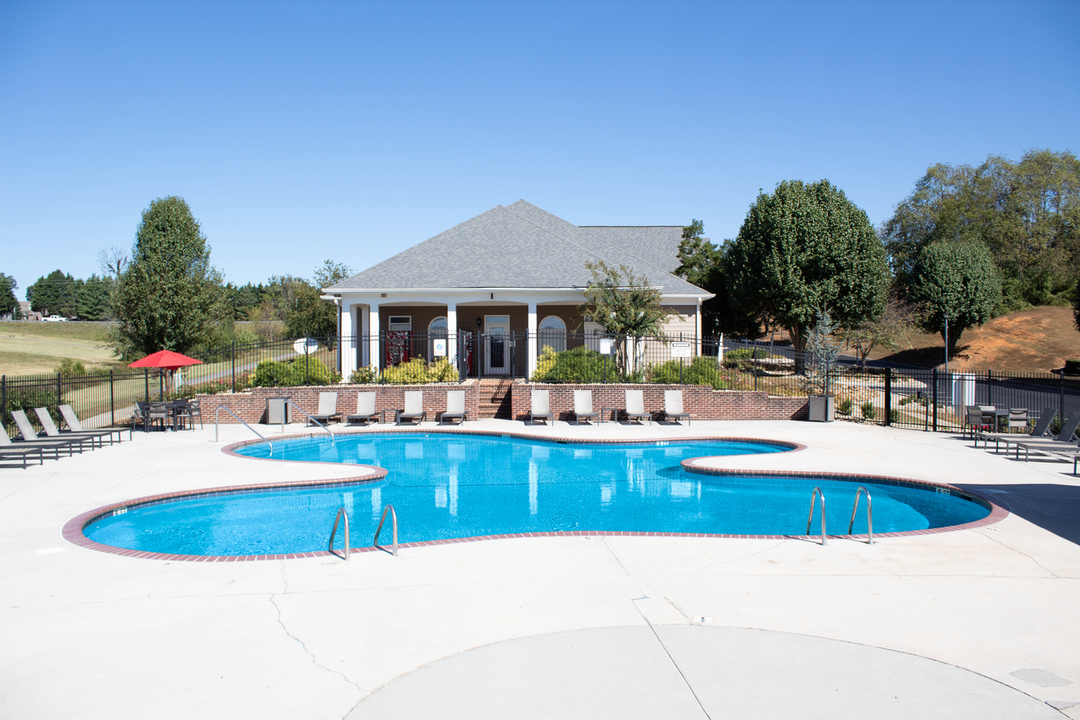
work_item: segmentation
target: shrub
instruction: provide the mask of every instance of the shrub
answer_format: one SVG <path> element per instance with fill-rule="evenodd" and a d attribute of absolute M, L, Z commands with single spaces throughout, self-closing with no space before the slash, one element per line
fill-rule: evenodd
<path fill-rule="evenodd" d="M 316 357 L 307 356 L 284 362 L 270 360 L 259 363 L 251 379 L 251 387 L 284 387 L 304 385 L 326 385 L 340 382 L 341 375 L 328 368 Z"/>
<path fill-rule="evenodd" d="M 874 405 L 871 401 L 866 401 L 861 406 L 861 412 L 864 419 L 871 420 L 875 419 L 876 415 L 876 409 Z"/>
<path fill-rule="evenodd" d="M 896 408 L 892 408 L 889 412 L 889 418 L 890 424 L 898 424 L 900 420 L 900 411 Z"/>
<path fill-rule="evenodd" d="M 63 375 L 86 374 L 86 369 L 84 365 L 81 361 L 75 360 L 68 358 L 63 358 L 56 370 L 57 373 Z"/>
<path fill-rule="evenodd" d="M 401 363 L 384 369 L 381 374 L 381 382 L 389 384 L 422 384 L 438 382 L 456 382 L 459 378 L 459 374 L 456 368 L 448 362 L 447 358 L 441 358 L 429 364 L 421 357 L 417 357 L 405 363 Z"/>
<path fill-rule="evenodd" d="M 619 382 L 625 379 L 610 356 L 589 349 L 585 346 L 579 346 L 567 351 L 557 353 L 549 347 L 545 345 L 544 352 L 538 360 L 538 366 L 531 378 L 531 382 L 560 383 L 576 383 Z"/>
<path fill-rule="evenodd" d="M 769 355 L 763 348 L 745 348 L 724 353 L 723 363 L 725 367 L 732 369 L 756 359 L 764 359 Z"/>
<path fill-rule="evenodd" d="M 727 388 L 727 384 L 720 372 L 720 368 L 714 358 L 703 356 L 696 356 L 688 366 L 677 360 L 671 360 L 650 368 L 648 376 L 649 382 L 660 384 L 678 384 L 695 385 L 708 385 L 718 390 Z"/>
<path fill-rule="evenodd" d="M 378 375 L 378 369 L 374 366 L 369 366 L 356 369 L 350 374 L 349 382 L 355 384 L 368 384 L 376 382 Z"/>
<path fill-rule="evenodd" d="M 853 401 L 851 397 L 845 398 L 839 401 L 836 408 L 837 413 L 847 416 L 850 416 L 853 410 Z"/>

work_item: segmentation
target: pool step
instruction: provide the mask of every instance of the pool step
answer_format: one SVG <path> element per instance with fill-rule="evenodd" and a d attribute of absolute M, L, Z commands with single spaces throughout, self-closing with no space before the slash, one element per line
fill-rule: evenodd
<path fill-rule="evenodd" d="M 478 411 L 479 419 L 510 419 L 512 410 L 511 405 L 511 395 L 512 379 L 485 378 L 480 380 L 478 401 L 479 401 Z"/>

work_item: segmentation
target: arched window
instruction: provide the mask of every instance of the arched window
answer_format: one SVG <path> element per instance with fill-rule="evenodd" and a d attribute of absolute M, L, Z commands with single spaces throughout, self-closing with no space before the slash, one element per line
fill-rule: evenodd
<path fill-rule="evenodd" d="M 446 354 L 438 356 L 435 355 L 434 344 L 434 339 L 446 339 L 448 336 L 448 325 L 446 316 L 435 317 L 429 324 L 428 329 L 428 358 L 433 361 L 439 357 L 445 357 L 449 352 L 449 348 L 446 348 Z"/>
<path fill-rule="evenodd" d="M 566 326 L 564 321 L 557 316 L 548 316 L 543 319 L 538 327 L 538 353 L 542 353 L 545 346 L 549 346 L 557 352 L 563 352 L 566 348 Z"/>

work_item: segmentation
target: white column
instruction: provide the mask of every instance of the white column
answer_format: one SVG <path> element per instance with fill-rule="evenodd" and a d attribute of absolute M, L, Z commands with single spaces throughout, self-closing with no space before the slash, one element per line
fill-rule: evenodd
<path fill-rule="evenodd" d="M 446 311 L 448 336 L 447 339 L 447 358 L 451 366 L 457 367 L 457 351 L 458 347 L 457 332 L 457 320 L 456 303 L 448 302 Z"/>
<path fill-rule="evenodd" d="M 528 377 L 531 378 L 537 367 L 537 334 L 538 330 L 537 309 L 535 300 L 528 302 L 528 314 L 527 371 Z"/>
<path fill-rule="evenodd" d="M 369 320 L 368 324 L 369 342 L 369 364 L 376 367 L 381 368 L 382 364 L 379 354 L 380 347 L 379 338 L 380 321 L 379 320 L 379 305 L 373 302 L 369 307 Z"/>
<path fill-rule="evenodd" d="M 347 381 L 351 374 L 356 368 L 357 331 L 354 320 L 354 306 L 342 300 L 340 334 L 339 341 L 341 349 L 342 366 L 341 371 L 343 379 Z"/>

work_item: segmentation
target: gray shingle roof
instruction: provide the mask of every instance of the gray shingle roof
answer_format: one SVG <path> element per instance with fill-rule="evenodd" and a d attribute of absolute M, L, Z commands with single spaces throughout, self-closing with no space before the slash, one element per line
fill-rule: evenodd
<path fill-rule="evenodd" d="M 450 288 L 558 288 L 586 287 L 592 275 L 585 267 L 585 261 L 603 261 L 612 266 L 625 265 L 667 294 L 702 295 L 704 291 L 669 273 L 670 235 L 669 228 L 627 228 L 625 235 L 617 232 L 620 228 L 607 227 L 598 232 L 584 230 L 520 199 L 509 206 L 497 206 L 326 289 L 333 292 L 391 289 Z M 664 241 L 665 249 L 650 250 L 649 242 L 652 237 Z"/>
<path fill-rule="evenodd" d="M 608 243 L 619 245 L 636 255 L 669 272 L 673 272 L 681 264 L 678 258 L 678 251 L 682 238 L 683 226 L 582 226 L 581 229 L 604 240 Z"/>

